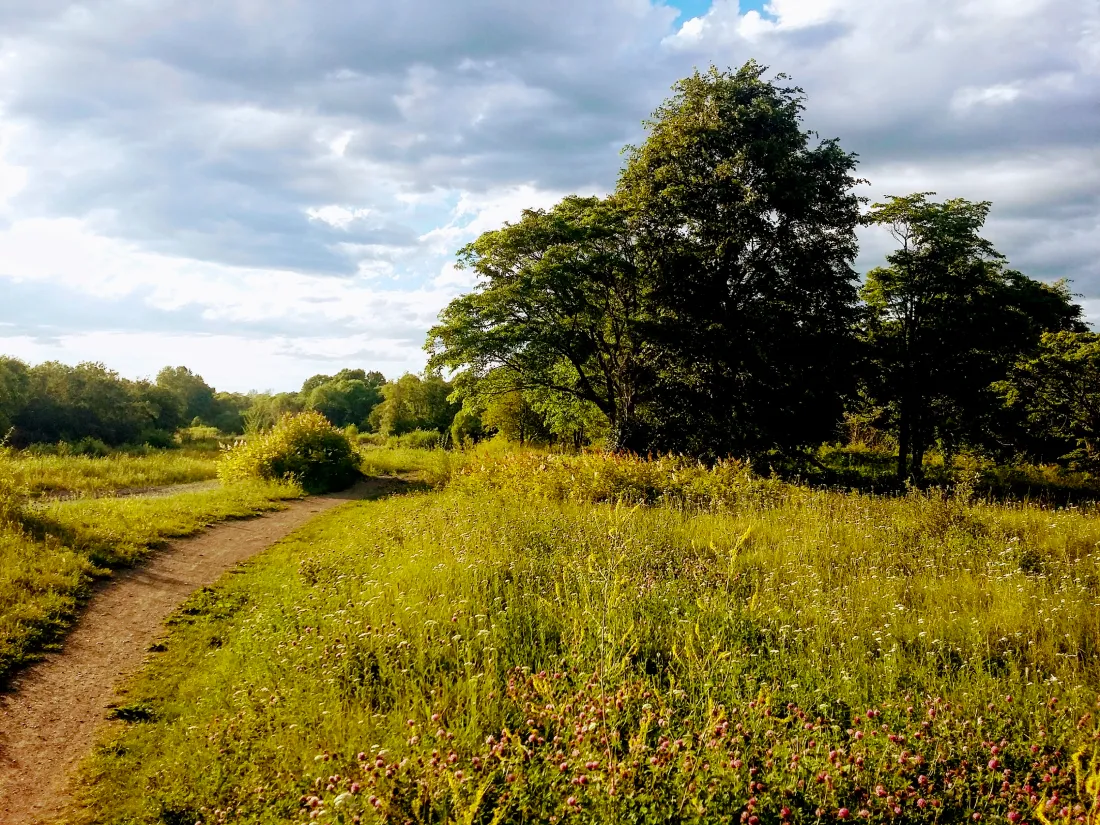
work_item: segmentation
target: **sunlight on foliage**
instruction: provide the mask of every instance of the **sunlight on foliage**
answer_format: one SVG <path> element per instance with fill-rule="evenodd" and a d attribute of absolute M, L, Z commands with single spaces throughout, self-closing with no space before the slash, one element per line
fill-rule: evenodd
<path fill-rule="evenodd" d="M 253 437 L 231 450 L 219 465 L 218 474 L 223 480 L 232 481 L 250 479 L 282 480 L 297 483 L 310 492 L 319 492 L 346 488 L 359 476 L 358 455 L 345 433 L 337 429 L 319 412 L 310 411 L 285 415 L 270 431 Z"/>
<path fill-rule="evenodd" d="M 812 490 L 756 477 L 734 463 L 708 468 L 685 460 L 460 452 L 445 490 L 351 505 L 313 523 L 216 588 L 197 595 L 177 619 L 165 652 L 129 689 L 128 700 L 151 709 L 152 720 L 118 724 L 86 768 L 78 822 L 327 822 L 340 823 L 831 822 L 1090 821 L 1100 678 L 1100 515 L 1094 508 L 1058 510 L 919 491 L 894 498 Z"/>

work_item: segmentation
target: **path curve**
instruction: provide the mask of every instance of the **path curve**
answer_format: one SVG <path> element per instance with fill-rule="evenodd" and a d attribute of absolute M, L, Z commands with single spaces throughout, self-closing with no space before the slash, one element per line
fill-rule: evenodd
<path fill-rule="evenodd" d="M 75 766 L 94 744 L 96 731 L 115 697 L 118 684 L 141 666 L 153 642 L 164 633 L 163 621 L 196 589 L 214 583 L 224 572 L 263 550 L 319 514 L 348 501 L 381 495 L 401 483 L 391 479 L 369 479 L 344 492 L 289 502 L 286 509 L 249 520 L 221 523 L 197 536 L 173 542 L 138 567 L 126 570 L 99 584 L 79 620 L 66 636 L 61 650 L 22 672 L 14 681 L 12 693 L 0 697 L 0 825 L 29 825 L 59 815 L 66 801 L 66 785 Z"/>

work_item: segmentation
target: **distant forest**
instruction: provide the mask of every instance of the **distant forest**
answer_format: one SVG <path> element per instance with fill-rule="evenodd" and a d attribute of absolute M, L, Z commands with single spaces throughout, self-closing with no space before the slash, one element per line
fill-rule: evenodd
<path fill-rule="evenodd" d="M 311 410 L 321 411 L 334 425 L 396 436 L 416 430 L 449 431 L 458 405 L 447 400 L 453 387 L 437 376 L 421 377 L 409 374 L 389 383 L 380 372 L 346 368 L 334 375 L 314 375 L 298 391 L 273 394 L 219 392 L 187 367 L 164 367 L 153 380 L 127 380 L 98 362 L 72 366 L 50 361 L 32 367 L 17 359 L 0 356 L 0 433 L 14 447 L 61 442 L 109 447 L 145 445 L 164 447 L 174 445 L 177 431 L 198 427 L 212 428 L 229 435 L 269 429 L 283 414 Z"/>

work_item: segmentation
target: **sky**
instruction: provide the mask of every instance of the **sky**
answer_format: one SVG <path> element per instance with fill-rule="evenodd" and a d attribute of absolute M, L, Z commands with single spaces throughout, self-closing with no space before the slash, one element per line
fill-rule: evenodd
<path fill-rule="evenodd" d="M 654 0 L 296 0 L 0 0 L 0 352 L 27 360 L 100 361 L 130 378 L 153 376 L 163 365 L 188 365 L 220 390 L 294 390 L 307 376 L 357 366 L 395 376 L 424 367 L 424 335 L 445 303 L 473 286 L 469 273 L 453 268 L 455 251 L 479 234 L 571 193 L 602 194 L 614 188 L 624 145 L 644 138 L 642 122 L 694 67 L 737 67 L 752 57 L 806 90 L 805 126 L 860 155 L 861 193 L 871 199 L 919 191 L 993 202 L 985 232 L 1016 268 L 1040 279 L 1070 278 L 1091 320 L 1100 320 L 1100 0 L 683 0 L 674 4 Z M 882 262 L 890 241 L 881 231 L 865 230 L 856 267 L 862 272 Z"/>

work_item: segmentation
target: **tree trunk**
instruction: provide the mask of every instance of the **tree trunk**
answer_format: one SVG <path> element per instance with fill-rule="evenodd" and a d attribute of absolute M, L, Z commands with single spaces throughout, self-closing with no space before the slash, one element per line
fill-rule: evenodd
<path fill-rule="evenodd" d="M 608 441 L 609 449 L 614 452 L 628 452 L 643 455 L 648 451 L 649 446 L 647 436 L 641 424 L 632 416 L 621 416 L 618 420 L 612 423 Z"/>
<path fill-rule="evenodd" d="M 907 396 L 903 396 L 900 403 L 899 418 L 898 457 L 897 466 L 897 478 L 899 483 L 904 483 L 908 478 L 908 457 L 910 449 L 911 424 L 910 417 L 910 404 Z"/>

